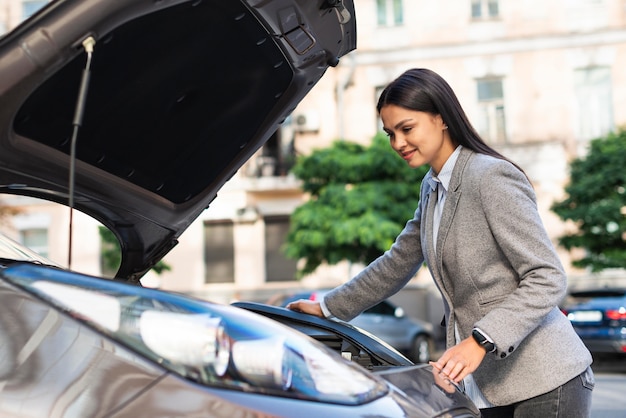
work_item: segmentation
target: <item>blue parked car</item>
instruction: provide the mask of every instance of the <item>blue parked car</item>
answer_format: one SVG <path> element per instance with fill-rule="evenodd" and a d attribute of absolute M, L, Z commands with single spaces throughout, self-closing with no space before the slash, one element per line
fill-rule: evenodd
<path fill-rule="evenodd" d="M 567 315 L 578 334 L 592 353 L 597 354 L 626 354 L 626 288 L 601 288 L 571 292 L 563 307 L 563 311 Z"/>

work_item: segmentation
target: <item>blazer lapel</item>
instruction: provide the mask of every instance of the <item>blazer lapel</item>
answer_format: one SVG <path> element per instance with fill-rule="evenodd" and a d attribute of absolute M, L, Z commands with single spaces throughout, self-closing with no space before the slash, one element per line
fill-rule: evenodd
<path fill-rule="evenodd" d="M 463 148 L 460 153 L 452 173 L 449 186 L 446 194 L 446 198 L 440 221 L 436 247 L 438 250 L 436 253 L 432 250 L 436 257 L 429 259 L 429 262 L 433 262 L 431 270 L 436 271 L 437 277 L 443 287 L 450 296 L 452 296 L 453 287 L 449 280 L 441 274 L 443 266 L 443 261 L 445 242 L 455 214 L 461 194 L 461 184 L 463 172 L 472 153 L 469 149 Z M 432 214 L 430 217 L 430 238 L 432 235 Z M 453 254 L 446 254 L 447 257 L 454 256 Z M 432 243 L 432 237 L 429 241 Z"/>
<path fill-rule="evenodd" d="M 432 277 L 443 298 L 446 323 L 446 340 L 447 346 L 455 345 L 455 336 L 454 325 L 456 321 L 453 300 L 453 283 L 443 275 L 443 253 L 445 242 L 457 208 L 461 193 L 461 185 L 462 175 L 469 159 L 474 153 L 463 147 L 454 167 L 446 197 L 438 232 L 437 245 L 439 251 L 435 252 L 433 240 L 433 214 L 437 195 L 433 191 L 428 197 L 427 209 L 422 215 L 422 223 L 425 227 L 422 238 L 422 248 L 426 249 L 425 257 Z M 454 253 L 445 255 L 455 257 Z"/>
<path fill-rule="evenodd" d="M 437 200 L 438 194 L 436 189 L 431 191 L 430 186 L 427 187 L 429 193 L 426 197 L 425 207 L 426 209 L 422 215 L 422 225 L 424 225 L 422 239 L 422 248 L 425 249 L 425 259 L 433 279 L 445 300 L 449 299 L 446 287 L 443 281 L 441 273 L 441 264 L 438 262 L 439 258 L 436 254 L 433 238 L 433 231 L 434 227 L 433 218 L 435 207 Z"/>
<path fill-rule="evenodd" d="M 441 218 L 439 228 L 436 248 L 443 249 L 446 238 L 456 211 L 460 196 L 461 196 L 461 188 L 460 188 L 465 168 L 472 153 L 469 149 L 463 148 L 460 153 L 452 173 L 448 189 L 446 193 L 446 199 Z M 442 261 L 442 251 L 437 252 L 437 263 L 438 267 Z"/>

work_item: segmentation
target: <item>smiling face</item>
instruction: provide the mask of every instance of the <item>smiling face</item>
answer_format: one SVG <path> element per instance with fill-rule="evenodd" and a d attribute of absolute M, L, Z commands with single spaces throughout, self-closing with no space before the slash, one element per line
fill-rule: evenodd
<path fill-rule="evenodd" d="M 438 173 L 454 150 L 455 146 L 449 135 L 447 128 L 440 115 L 411 110 L 397 105 L 388 104 L 381 107 L 380 114 L 385 132 L 388 134 L 392 148 L 413 168 L 426 164 L 432 167 L 434 171 Z"/>

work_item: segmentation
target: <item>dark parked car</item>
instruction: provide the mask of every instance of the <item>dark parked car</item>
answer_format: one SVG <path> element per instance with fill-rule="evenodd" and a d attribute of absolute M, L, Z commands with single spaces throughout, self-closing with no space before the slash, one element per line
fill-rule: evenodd
<path fill-rule="evenodd" d="M 0 417 L 43 417 L 372 417 L 478 417 L 478 410 L 453 383 L 441 379 L 429 366 L 417 366 L 392 348 L 349 326 L 265 305 L 227 306 L 140 286 L 140 278 L 175 246 L 180 235 L 211 203 L 224 183 L 262 146 L 327 70 L 356 47 L 355 11 L 352 0 L 170 0 L 55 0 L 0 40 L 0 193 L 23 195 L 60 203 L 93 217 L 113 232 L 121 246 L 121 263 L 114 280 L 83 275 L 54 264 L 0 235 Z"/>
<path fill-rule="evenodd" d="M 590 351 L 595 354 L 613 354 L 626 355 L 626 288 L 598 288 L 571 292 L 563 306 L 563 310 L 570 320 L 576 331 Z"/>
<path fill-rule="evenodd" d="M 404 354 L 415 363 L 426 363 L 432 359 L 434 345 L 432 325 L 426 322 L 407 316 L 402 308 L 396 305 L 391 300 L 385 300 L 368 309 L 348 323 L 376 336 Z M 285 306 L 290 302 L 300 299 L 320 300 L 328 290 L 318 290 L 316 291 L 308 291 L 289 294 L 277 301 L 280 306 Z"/>

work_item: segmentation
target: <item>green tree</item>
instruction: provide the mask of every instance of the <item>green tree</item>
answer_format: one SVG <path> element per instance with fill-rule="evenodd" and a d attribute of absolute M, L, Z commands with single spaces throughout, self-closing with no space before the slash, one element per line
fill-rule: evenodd
<path fill-rule="evenodd" d="M 335 141 L 331 147 L 314 151 L 311 155 L 299 158 L 292 171 L 303 183 L 303 190 L 310 194 L 310 199 L 295 210 L 291 217 L 291 226 L 284 249 L 287 257 L 294 259 L 304 259 L 305 264 L 297 273 L 299 277 L 312 272 L 324 262 L 332 265 L 345 260 L 355 263 L 369 263 L 389 248 L 406 223 L 413 215 L 418 203 L 421 181 L 429 167 L 411 169 L 391 148 L 387 137 L 382 133 L 375 136 L 369 147 L 346 141 Z"/>
<path fill-rule="evenodd" d="M 563 201 L 554 203 L 552 209 L 561 219 L 573 221 L 577 226 L 577 231 L 563 236 L 559 238 L 560 244 L 567 249 L 581 248 L 585 250 L 585 255 L 581 258 L 573 261 L 573 265 L 580 267 L 587 267 L 596 272 L 608 268 L 626 268 L 626 130 L 621 129 L 616 133 L 612 133 L 605 137 L 591 141 L 589 153 L 585 157 L 576 159 L 570 165 L 570 181 L 565 190 L 568 196 Z"/>
<path fill-rule="evenodd" d="M 99 226 L 99 232 L 102 243 L 102 249 L 101 253 L 102 257 L 102 269 L 105 274 L 113 275 L 118 270 L 121 263 L 121 252 L 119 244 L 114 234 L 107 227 Z M 155 273 L 160 274 L 166 271 L 170 271 L 171 267 L 163 261 L 161 259 L 152 269 Z"/>

